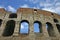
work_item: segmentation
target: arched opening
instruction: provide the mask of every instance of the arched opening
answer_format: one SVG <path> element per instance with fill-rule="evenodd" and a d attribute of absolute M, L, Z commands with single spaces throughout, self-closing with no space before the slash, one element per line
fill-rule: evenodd
<path fill-rule="evenodd" d="M 57 28 L 60 34 L 60 25 L 58 24 L 56 24 Z"/>
<path fill-rule="evenodd" d="M 20 34 L 28 34 L 29 32 L 29 22 L 26 20 L 22 20 L 20 23 L 21 27 L 20 25 L 20 31 L 19 29 Z"/>
<path fill-rule="evenodd" d="M 2 23 L 2 22 L 1 18 L 0 21 L 0 27 Z"/>
<path fill-rule="evenodd" d="M 13 20 L 11 20 L 7 22 L 3 33 L 3 36 L 11 36 L 13 34 L 15 26 L 15 21 Z"/>
<path fill-rule="evenodd" d="M 53 20 L 55 21 L 53 22 L 58 23 L 58 20 L 56 19 Z"/>
<path fill-rule="evenodd" d="M 48 22 L 46 24 L 46 28 L 48 32 L 49 36 L 53 37 L 54 36 L 55 36 L 52 24 Z"/>
<path fill-rule="evenodd" d="M 9 18 L 17 18 L 17 14 L 12 13 L 12 14 L 9 15 Z"/>
<path fill-rule="evenodd" d="M 42 33 L 42 26 L 41 22 L 37 21 L 35 21 L 34 24 L 34 32 L 37 33 Z"/>

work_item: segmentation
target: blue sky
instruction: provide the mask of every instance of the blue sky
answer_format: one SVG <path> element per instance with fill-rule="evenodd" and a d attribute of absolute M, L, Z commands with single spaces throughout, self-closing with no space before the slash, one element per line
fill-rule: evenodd
<path fill-rule="evenodd" d="M 60 14 L 60 0 L 0 0 L 0 8 L 4 8 L 9 11 L 16 12 L 17 9 L 22 7 L 23 8 L 32 8 L 45 10 L 53 12 Z"/>
<path fill-rule="evenodd" d="M 28 23 L 24 22 L 21 23 L 20 33 L 28 33 L 29 29 L 28 31 L 29 27 Z"/>
<path fill-rule="evenodd" d="M 22 22 L 21 24 L 20 33 L 28 33 L 29 32 L 29 28 L 30 28 L 28 23 L 26 22 Z M 38 23 L 34 23 L 33 28 L 35 29 L 33 31 L 36 33 L 40 32 L 39 28 L 39 24 Z"/>
<path fill-rule="evenodd" d="M 38 32 L 36 33 L 40 32 L 39 28 L 39 24 L 38 23 L 34 23 L 34 32 Z"/>

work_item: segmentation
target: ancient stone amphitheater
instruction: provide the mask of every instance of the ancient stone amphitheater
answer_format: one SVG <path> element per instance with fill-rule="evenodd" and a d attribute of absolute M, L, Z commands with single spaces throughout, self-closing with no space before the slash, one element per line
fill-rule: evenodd
<path fill-rule="evenodd" d="M 58 15 L 58 14 L 46 11 L 37 9 L 25 8 L 21 8 L 17 9 L 17 11 L 18 12 L 14 13 L 9 12 L 2 8 L 0 8 L 0 40 L 60 40 L 60 15 Z M 27 34 L 22 34 L 19 32 L 21 25 L 19 25 L 23 22 L 27 22 L 29 25 L 29 29 L 27 30 L 29 30 Z M 40 32 L 37 32 L 39 33 L 34 32 L 34 25 L 33 27 L 34 23 L 39 23 L 39 26 Z M 48 26 L 46 29 L 46 24 Z"/>

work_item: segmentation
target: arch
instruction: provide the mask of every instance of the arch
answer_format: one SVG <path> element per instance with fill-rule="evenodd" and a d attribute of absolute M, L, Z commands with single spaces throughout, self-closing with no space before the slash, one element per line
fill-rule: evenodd
<path fill-rule="evenodd" d="M 15 26 L 15 21 L 14 20 L 10 20 L 8 21 L 7 21 L 3 34 L 3 36 L 9 36 L 13 35 Z"/>
<path fill-rule="evenodd" d="M 55 23 L 58 23 L 58 20 L 57 19 L 53 19 Z"/>
<path fill-rule="evenodd" d="M 26 22 L 29 24 L 30 23 L 26 20 L 23 20 L 19 23 Z"/>
<path fill-rule="evenodd" d="M 38 33 L 42 33 L 42 26 L 41 22 L 37 21 L 35 21 L 34 24 L 34 32 L 36 33 L 40 32 Z"/>
<path fill-rule="evenodd" d="M 19 32 L 21 34 L 28 34 L 29 32 L 29 22 L 27 20 L 23 20 L 20 22 L 20 26 L 21 25 L 19 29 L 20 29 Z"/>
<path fill-rule="evenodd" d="M 46 26 L 49 36 L 53 37 L 54 35 L 55 37 L 53 27 L 51 23 L 47 22 L 46 25 Z"/>
<path fill-rule="evenodd" d="M 0 19 L 0 27 L 2 23 L 2 19 Z"/>
<path fill-rule="evenodd" d="M 60 34 L 60 25 L 58 24 L 56 24 L 57 28 Z"/>
<path fill-rule="evenodd" d="M 13 13 L 9 15 L 9 18 L 17 18 L 17 14 Z"/>

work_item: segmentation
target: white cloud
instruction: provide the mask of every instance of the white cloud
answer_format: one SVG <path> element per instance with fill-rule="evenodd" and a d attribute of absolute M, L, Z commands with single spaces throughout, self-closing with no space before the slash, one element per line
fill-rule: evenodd
<path fill-rule="evenodd" d="M 0 6 L 0 8 L 5 8 L 2 6 Z"/>
<path fill-rule="evenodd" d="M 4 8 L 5 10 L 7 9 L 3 6 L 0 6 L 0 8 Z"/>
<path fill-rule="evenodd" d="M 55 10 L 59 15 L 60 13 L 60 7 L 56 7 Z"/>
<path fill-rule="evenodd" d="M 8 5 L 7 10 L 12 12 L 15 13 L 16 11 L 16 9 L 11 6 L 9 6 Z"/>
<path fill-rule="evenodd" d="M 32 7 L 35 9 L 40 9 L 38 5 L 37 7 Z"/>
<path fill-rule="evenodd" d="M 42 8 L 42 10 L 44 10 L 56 13 L 60 15 L 60 7 L 56 7 L 52 8 L 53 7 L 49 8 Z"/>
<path fill-rule="evenodd" d="M 60 2 L 58 2 L 54 5 L 56 6 L 60 6 Z"/>
<path fill-rule="evenodd" d="M 29 28 L 27 27 L 28 25 L 28 23 L 24 22 L 21 24 L 21 29 Z"/>
<path fill-rule="evenodd" d="M 42 10 L 46 10 L 49 11 L 54 12 L 56 11 L 51 8 L 42 8 Z"/>
<path fill-rule="evenodd" d="M 22 8 L 28 8 L 30 7 L 26 4 L 19 6 Z"/>
<path fill-rule="evenodd" d="M 44 3 L 40 2 L 40 6 L 46 7 L 50 7 L 54 5 L 51 3 Z"/>
<path fill-rule="evenodd" d="M 38 9 L 39 8 L 33 7 L 34 9 Z"/>
<path fill-rule="evenodd" d="M 53 0 L 53 2 L 50 0 L 46 0 L 46 2 L 40 2 L 39 6 L 40 4 L 40 7 L 44 7 L 41 9 L 49 11 L 60 14 L 60 10 L 59 12 L 60 8 L 60 2 L 56 1 L 58 0 Z M 50 3 L 51 2 L 53 3 Z"/>
<path fill-rule="evenodd" d="M 24 29 L 24 27 L 21 23 L 21 29 Z"/>
<path fill-rule="evenodd" d="M 10 11 L 14 13 L 16 12 L 16 9 L 11 6 L 6 7 L 2 6 L 0 6 L 0 8 L 4 8 L 6 11 Z"/>

